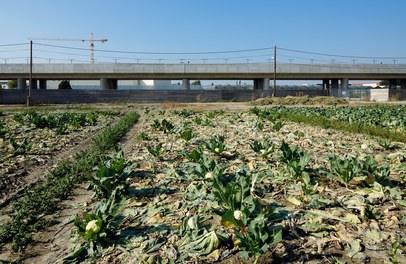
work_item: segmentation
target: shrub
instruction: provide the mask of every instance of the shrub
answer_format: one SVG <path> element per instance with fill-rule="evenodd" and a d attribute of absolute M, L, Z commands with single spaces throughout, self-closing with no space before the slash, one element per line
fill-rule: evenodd
<path fill-rule="evenodd" d="M 58 89 L 72 89 L 72 88 L 69 81 L 65 80 L 64 80 L 60 82 L 58 86 Z"/>

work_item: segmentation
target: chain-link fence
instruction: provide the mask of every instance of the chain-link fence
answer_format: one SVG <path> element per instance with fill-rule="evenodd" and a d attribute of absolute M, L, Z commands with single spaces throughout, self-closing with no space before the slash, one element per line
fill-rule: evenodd
<path fill-rule="evenodd" d="M 330 95 L 337 97 L 344 98 L 350 101 L 370 101 L 371 97 L 371 89 L 331 89 L 330 91 Z"/>
<path fill-rule="evenodd" d="M 361 89 L 331 89 L 330 91 L 330 95 L 342 98 L 344 98 L 350 101 L 368 101 L 385 102 L 389 100 L 389 89 L 363 88 Z"/>

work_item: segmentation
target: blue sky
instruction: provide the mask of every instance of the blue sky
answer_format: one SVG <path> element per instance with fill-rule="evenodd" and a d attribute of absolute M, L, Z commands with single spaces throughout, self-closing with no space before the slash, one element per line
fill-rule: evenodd
<path fill-rule="evenodd" d="M 131 54 L 98 52 L 98 49 L 119 51 L 181 53 L 194 52 L 243 50 L 277 46 L 290 49 L 320 53 L 375 57 L 406 57 L 406 17 L 403 13 L 406 9 L 406 1 L 401 0 L 226 0 L 60 0 L 2 0 L 1 8 L 0 45 L 27 42 L 29 37 L 44 38 L 89 38 L 90 32 L 94 32 L 96 38 L 108 38 L 108 42 L 95 44 L 95 61 L 106 61 L 133 62 L 138 58 L 145 62 L 161 59 L 165 62 L 178 62 L 183 59 L 201 63 L 206 58 L 215 62 L 242 62 L 264 62 L 272 57 L 273 50 L 218 54 Z M 34 45 L 34 54 L 37 62 L 41 62 L 73 59 L 88 61 L 89 51 L 75 50 Z M 344 58 L 292 52 L 278 49 L 278 62 L 299 62 L 310 63 L 311 59 L 321 63 L 334 60 L 352 64 L 352 58 Z M 26 46 L 0 46 L 0 63 L 17 61 L 27 55 Z M 90 45 L 77 41 L 57 41 L 33 40 L 38 43 L 87 49 Z M 372 63 L 372 58 L 357 58 L 357 62 Z M 392 59 L 379 59 L 385 63 L 394 63 Z M 406 63 L 406 59 L 400 59 L 395 63 Z"/>

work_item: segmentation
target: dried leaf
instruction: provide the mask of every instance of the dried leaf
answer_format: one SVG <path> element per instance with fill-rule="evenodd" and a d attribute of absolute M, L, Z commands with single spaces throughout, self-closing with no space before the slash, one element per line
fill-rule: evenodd
<path fill-rule="evenodd" d="M 147 222 L 147 224 L 153 224 L 162 223 L 163 221 L 163 219 L 160 214 L 155 214 L 155 215 L 149 218 Z"/>
<path fill-rule="evenodd" d="M 353 224 L 357 224 L 361 223 L 361 221 L 356 215 L 351 213 L 347 213 L 343 219 L 345 221 Z"/>
<path fill-rule="evenodd" d="M 302 202 L 296 198 L 292 196 L 288 196 L 290 197 L 286 198 L 287 201 L 297 206 L 301 206 L 302 204 Z"/>
<path fill-rule="evenodd" d="M 218 261 L 220 257 L 220 254 L 218 249 L 215 250 L 207 256 L 211 261 Z"/>
<path fill-rule="evenodd" d="M 380 243 L 383 241 L 388 239 L 389 235 L 388 233 L 381 231 L 380 231 L 377 229 L 368 229 L 365 233 L 366 238 L 369 239 L 370 242 L 376 243 Z"/>
<path fill-rule="evenodd" d="M 356 240 L 351 240 L 353 241 L 347 241 L 348 244 L 350 248 L 348 253 L 347 254 L 350 258 L 354 257 L 357 253 L 361 251 L 361 246 L 360 242 Z"/>
<path fill-rule="evenodd" d="M 341 221 L 342 221 L 344 220 L 340 218 L 335 216 L 328 212 L 320 210 L 313 209 L 308 211 L 311 212 L 309 213 L 316 214 L 318 216 L 319 216 L 325 219 L 331 219 Z"/>

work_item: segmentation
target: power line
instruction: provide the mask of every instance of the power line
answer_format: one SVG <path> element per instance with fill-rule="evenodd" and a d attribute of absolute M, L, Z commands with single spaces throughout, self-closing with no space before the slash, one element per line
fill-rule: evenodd
<path fill-rule="evenodd" d="M 34 51 L 49 53 L 56 54 L 67 55 L 80 56 L 84 57 L 84 56 L 88 57 L 87 53 L 85 56 L 85 54 L 73 53 L 61 52 L 53 51 L 45 50 L 37 49 Z"/>
<path fill-rule="evenodd" d="M 324 62 L 328 62 L 327 60 L 323 60 L 310 58 L 306 57 L 307 58 L 303 57 L 291 56 L 280 54 L 279 53 L 278 57 L 290 58 L 294 59 L 305 60 L 309 61 Z"/>
<path fill-rule="evenodd" d="M 238 50 L 211 51 L 186 52 L 162 52 L 140 51 L 129 51 L 115 50 L 95 49 L 95 51 L 101 52 L 112 53 L 133 54 L 156 55 L 199 55 L 218 54 L 222 54 L 239 53 L 259 51 L 272 50 L 275 48 L 273 47 L 265 47 L 263 48 L 244 49 Z M 345 55 L 324 53 L 305 51 L 285 48 L 281 47 L 277 47 L 278 50 L 281 50 L 298 53 L 315 55 L 322 56 L 335 57 L 348 58 L 371 59 L 406 59 L 406 57 L 397 57 L 393 56 L 389 57 L 381 56 L 363 56 Z M 83 48 L 54 45 L 39 43 L 35 43 L 35 44 L 43 46 L 58 48 L 72 49 L 77 50 L 83 50 L 87 51 L 90 49 Z"/>
<path fill-rule="evenodd" d="M 17 49 L 15 50 L 2 50 L 0 51 L 1 53 L 12 52 L 28 51 L 30 50 L 28 49 Z"/>
<path fill-rule="evenodd" d="M 25 59 L 29 58 L 26 56 L 24 57 L 4 57 L 0 58 L 1 60 L 5 60 L 20 59 Z"/>
<path fill-rule="evenodd" d="M 260 48 L 250 49 L 238 50 L 216 51 L 212 51 L 190 52 L 160 52 L 138 51 L 125 51 L 113 50 L 95 49 L 95 51 L 102 52 L 114 53 L 133 54 L 157 55 L 194 55 L 215 54 L 240 53 L 245 52 L 261 51 L 274 49 L 274 47 L 269 47 L 265 48 Z M 39 43 L 34 43 L 38 45 L 59 48 L 71 49 L 80 50 L 89 50 L 84 48 L 70 47 L 64 46 L 54 45 Z"/>
<path fill-rule="evenodd" d="M 17 46 L 26 45 L 28 45 L 31 43 L 15 43 L 13 44 L 0 44 L 0 47 Z"/>
<path fill-rule="evenodd" d="M 70 59 L 53 58 L 43 57 L 33 57 L 34 59 L 45 60 L 49 62 L 52 61 L 69 61 L 74 62 L 72 61 L 79 62 L 89 62 L 86 60 Z"/>
<path fill-rule="evenodd" d="M 335 57 L 350 58 L 354 58 L 373 59 L 406 59 L 406 57 L 388 57 L 370 56 L 362 56 L 344 55 L 333 54 L 321 53 L 313 52 L 303 51 L 291 49 L 284 48 L 278 47 L 277 49 L 293 52 L 307 54 L 323 56 Z"/>
<path fill-rule="evenodd" d="M 201 55 L 208 54 L 219 54 L 224 52 L 215 52 L 207 53 L 203 52 L 187 53 L 154 53 L 152 54 L 159 55 L 192 55 L 197 54 Z M 266 54 L 255 55 L 239 56 L 227 57 L 227 59 L 239 59 L 259 57 L 269 57 L 274 55 L 268 53 Z M 55 48 L 60 48 L 71 49 L 75 50 L 88 51 L 88 49 L 84 48 L 71 47 L 55 45 L 50 45 L 46 44 L 34 43 L 39 45 L 44 46 Z M 97 56 L 100 58 L 124 59 L 135 60 L 139 59 L 148 60 L 156 60 L 156 58 L 137 58 L 121 57 L 117 57 Z M 54 53 L 55 54 L 72 55 L 85 56 L 77 53 L 70 53 L 51 51 L 44 50 L 40 49 L 36 49 L 37 51 L 44 52 Z M 124 53 L 130 54 L 147 55 L 151 55 L 152 53 L 138 52 L 132 52 L 128 51 Z M 207 60 L 221 60 L 226 59 L 223 57 L 211 57 L 203 59 Z M 116 51 L 98 50 L 94 50 L 97 51 L 116 53 L 123 53 L 123 51 Z M 203 60 L 200 58 L 183 58 L 183 60 Z M 164 60 L 179 60 L 179 58 L 170 58 L 168 59 L 161 59 Z M 264 50 L 262 49 L 252 49 L 249 51 L 260 50 Z M 236 52 L 243 52 L 243 50 L 235 51 Z M 233 51 L 226 51 L 230 53 Z"/>
<path fill-rule="evenodd" d="M 274 49 L 274 47 L 265 47 L 263 48 L 259 48 L 235 50 L 213 51 L 180 52 L 162 52 L 140 51 L 107 50 L 103 49 L 94 50 L 103 53 L 129 54 L 148 55 L 205 55 L 222 54 L 245 53 L 259 51 L 269 51 Z M 278 50 L 297 53 L 336 58 L 359 59 L 388 60 L 397 60 L 406 59 L 406 57 L 400 56 L 401 57 L 369 56 L 359 56 L 314 52 L 277 47 Z M 272 56 L 271 52 L 263 55 L 254 54 L 250 55 L 248 54 L 241 56 L 220 57 L 192 58 L 185 58 L 180 60 L 223 60 L 244 59 L 266 57 Z M 89 48 L 83 48 L 68 46 L 55 45 L 40 43 L 33 43 L 36 45 L 52 48 L 76 50 L 81 51 L 89 51 Z M 317 59 L 317 57 L 307 58 L 296 56 L 290 56 L 287 54 L 281 54 L 277 56 L 303 60 L 310 60 L 313 64 L 313 61 L 326 62 L 326 60 Z M 37 49 L 38 52 L 44 52 L 75 56 L 86 56 L 82 54 L 71 53 Z M 129 58 L 117 57 L 97 56 L 101 58 L 126 59 L 131 60 L 155 60 L 157 59 L 141 58 Z M 0 47 L 9 47 L 16 46 L 27 45 L 30 43 L 15 43 L 13 44 L 1 44 Z M 2 50 L 1 53 L 10 52 L 25 51 L 27 50 Z M 158 60 L 179 60 L 179 58 L 175 59 L 161 58 Z"/>

